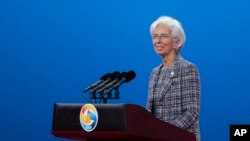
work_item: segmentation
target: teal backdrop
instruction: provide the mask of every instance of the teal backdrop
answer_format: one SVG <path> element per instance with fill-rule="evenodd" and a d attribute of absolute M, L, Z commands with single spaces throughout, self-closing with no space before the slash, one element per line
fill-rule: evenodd
<path fill-rule="evenodd" d="M 149 26 L 157 18 L 162 15 L 172 16 L 181 21 L 186 32 L 187 42 L 181 53 L 183 57 L 197 65 L 201 76 L 201 104 L 200 121 L 202 141 L 229 141 L 229 124 L 250 124 L 250 95 L 249 91 L 250 69 L 250 47 L 249 43 L 250 23 L 250 0 L 211 0 L 207 1 L 193 0 L 186 1 L 180 0 L 99 0 L 0 0 L 0 131 L 0 141 L 24 140 L 29 141 L 52 141 L 66 140 L 55 137 L 51 134 L 53 107 L 55 102 L 78 103 L 86 103 L 81 90 L 96 81 L 104 74 L 109 72 L 134 70 L 137 76 L 134 80 L 120 87 L 120 100 L 112 100 L 108 103 L 131 103 L 145 107 L 148 85 L 148 80 L 151 69 L 158 65 L 161 61 L 160 57 L 154 53 L 149 32 Z"/>

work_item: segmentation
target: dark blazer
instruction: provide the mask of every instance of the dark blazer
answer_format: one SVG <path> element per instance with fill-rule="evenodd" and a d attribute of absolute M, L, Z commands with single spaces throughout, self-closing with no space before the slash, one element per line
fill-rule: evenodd
<path fill-rule="evenodd" d="M 148 97 L 147 102 L 146 109 L 151 112 L 152 107 L 153 93 L 156 88 L 156 82 L 161 80 L 161 84 L 157 91 L 154 95 L 155 115 L 158 118 L 176 126 L 187 130 L 188 131 L 192 132 L 197 135 L 197 140 L 200 140 L 199 121 L 198 116 L 200 109 L 200 77 L 196 66 L 184 59 L 180 56 L 177 56 L 176 60 L 170 68 L 171 73 L 163 75 L 163 78 L 159 78 L 160 71 L 163 66 L 162 64 L 152 70 L 149 82 Z"/>

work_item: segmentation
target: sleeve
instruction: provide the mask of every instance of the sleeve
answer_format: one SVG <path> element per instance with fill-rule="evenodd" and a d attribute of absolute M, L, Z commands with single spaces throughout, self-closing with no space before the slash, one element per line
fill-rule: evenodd
<path fill-rule="evenodd" d="M 153 76 L 153 72 L 155 71 L 152 71 L 150 75 L 149 81 L 148 84 L 148 92 L 146 106 L 146 111 L 147 109 L 150 113 L 151 112 L 152 98 L 151 90 L 152 88 Z"/>
<path fill-rule="evenodd" d="M 192 125 L 192 124 L 198 120 L 198 116 L 200 109 L 200 78 L 197 67 L 195 65 L 191 64 L 184 68 L 181 73 L 181 92 L 182 98 L 181 96 L 182 104 L 182 114 L 175 119 L 172 124 L 173 124 L 181 128 L 186 129 Z"/>

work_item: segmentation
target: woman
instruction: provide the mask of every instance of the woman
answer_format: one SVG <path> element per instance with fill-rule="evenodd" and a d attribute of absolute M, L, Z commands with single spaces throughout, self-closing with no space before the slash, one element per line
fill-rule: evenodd
<path fill-rule="evenodd" d="M 149 86 L 147 103 L 146 107 L 148 111 L 149 111 L 158 118 L 169 123 L 193 133 L 197 136 L 197 141 L 200 141 L 199 120 L 198 116 L 200 109 L 200 79 L 198 71 L 196 66 L 192 63 L 188 61 L 181 57 L 180 53 L 179 53 L 184 44 L 186 39 L 184 31 L 181 25 L 177 20 L 167 16 L 162 16 L 152 23 L 150 27 L 150 31 L 155 52 L 162 58 L 162 63 L 158 66 L 152 70 L 149 82 Z"/>

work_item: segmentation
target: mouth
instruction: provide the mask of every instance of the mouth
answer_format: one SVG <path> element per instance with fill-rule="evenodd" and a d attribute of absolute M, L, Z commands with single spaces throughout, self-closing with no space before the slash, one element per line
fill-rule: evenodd
<path fill-rule="evenodd" d="M 158 51 L 162 51 L 163 50 L 163 46 L 155 46 L 155 49 Z"/>

